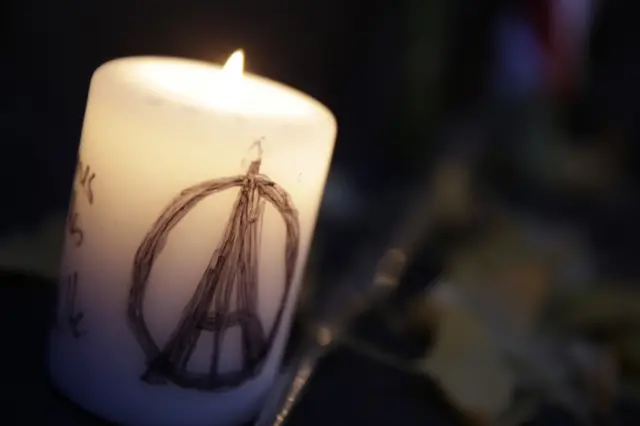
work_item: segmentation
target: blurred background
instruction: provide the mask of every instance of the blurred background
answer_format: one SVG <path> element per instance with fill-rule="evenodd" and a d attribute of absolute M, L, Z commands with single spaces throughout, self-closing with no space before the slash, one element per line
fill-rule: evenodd
<path fill-rule="evenodd" d="M 571 268 L 590 271 L 568 281 L 615 283 L 616 288 L 634 288 L 640 271 L 636 248 L 640 232 L 639 164 L 640 122 L 640 56 L 638 20 L 633 1 L 615 0 L 325 0 L 321 1 L 193 0 L 64 1 L 25 0 L 6 6 L 4 52 L 0 60 L 3 87 L 1 124 L 2 128 L 0 232 L 9 242 L 0 246 L 2 265 L 45 263 L 55 269 L 55 253 L 43 248 L 43 260 L 34 261 L 34 246 L 22 244 L 19 236 L 50 232 L 53 241 L 68 204 L 89 81 L 93 71 L 103 62 L 118 57 L 142 54 L 180 56 L 222 63 L 237 47 L 246 50 L 247 70 L 289 84 L 317 98 L 333 111 L 339 123 L 339 135 L 318 227 L 310 270 L 315 284 L 308 292 L 327 291 L 366 245 L 384 243 L 406 212 L 428 200 L 428 219 L 434 230 L 416 258 L 405 285 L 416 293 L 442 271 L 466 271 L 472 261 L 458 259 L 459 248 L 483 231 L 480 244 L 469 246 L 474 260 L 505 233 L 546 240 L 545 249 L 534 248 L 532 257 L 559 258 L 558 247 L 570 260 Z M 26 247 L 28 261 L 17 247 Z"/>
<path fill-rule="evenodd" d="M 9 29 L 1 67 L 4 86 L 2 117 L 4 153 L 0 170 L 4 200 L 0 208 L 2 233 L 33 226 L 49 213 L 66 209 L 89 81 L 95 67 L 112 58 L 140 54 L 174 55 L 221 62 L 237 47 L 245 48 L 250 70 L 298 88 L 318 98 L 333 110 L 341 126 L 320 226 L 331 226 L 332 265 L 361 240 L 353 236 L 379 231 L 439 163 L 452 159 L 473 172 L 472 180 L 512 203 L 580 222 L 609 253 L 603 261 L 622 262 L 636 236 L 634 187 L 637 138 L 638 51 L 634 44 L 635 18 L 629 2 L 584 0 L 494 0 L 480 1 L 461 0 L 337 1 L 310 2 L 241 0 L 230 2 L 190 0 L 180 1 L 83 2 L 71 0 L 61 3 L 27 0 L 15 3 L 3 16 Z M 614 267 L 620 271 L 634 268 L 631 259 L 628 265 Z"/>

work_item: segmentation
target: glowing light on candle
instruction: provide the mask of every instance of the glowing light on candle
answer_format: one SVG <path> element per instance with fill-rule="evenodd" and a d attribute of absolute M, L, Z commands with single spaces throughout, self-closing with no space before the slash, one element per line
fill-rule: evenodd
<path fill-rule="evenodd" d="M 223 78 L 219 80 L 218 95 L 220 100 L 219 105 L 228 109 L 236 109 L 241 102 L 243 97 L 243 91 L 241 83 L 244 71 L 244 50 L 238 49 L 228 58 L 221 71 Z"/>
<path fill-rule="evenodd" d="M 244 70 L 245 54 L 239 49 L 229 56 L 224 66 L 195 60 L 164 57 L 139 57 L 118 59 L 102 67 L 97 73 L 114 73 L 130 83 L 129 89 L 136 92 L 143 88 L 148 89 L 147 95 L 152 94 L 155 98 L 190 106 L 197 109 L 201 108 L 234 114 L 268 117 L 284 117 L 297 118 L 314 116 L 317 102 L 302 93 L 265 78 L 253 75 Z"/>
<path fill-rule="evenodd" d="M 242 76 L 244 71 L 244 63 L 245 59 L 243 49 L 238 49 L 230 56 L 224 65 L 222 71 L 231 78 L 238 78 Z"/>

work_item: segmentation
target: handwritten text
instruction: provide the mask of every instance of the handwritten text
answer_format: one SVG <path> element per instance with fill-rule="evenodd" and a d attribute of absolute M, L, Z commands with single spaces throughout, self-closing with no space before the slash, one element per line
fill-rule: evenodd
<path fill-rule="evenodd" d="M 69 211 L 67 219 L 67 229 L 76 247 L 80 247 L 84 240 L 84 232 L 80 224 L 80 216 L 78 210 L 78 193 L 83 194 L 91 206 L 94 201 L 94 195 L 93 182 L 96 176 L 95 172 L 93 172 L 90 165 L 86 165 L 82 161 L 78 161 L 71 197 Z"/>
<path fill-rule="evenodd" d="M 73 336 L 77 339 L 81 338 L 86 333 L 81 327 L 82 320 L 84 319 L 84 313 L 77 308 L 78 290 L 78 273 L 74 272 L 68 276 L 62 293 L 64 298 L 63 303 L 63 318 L 68 325 Z"/>

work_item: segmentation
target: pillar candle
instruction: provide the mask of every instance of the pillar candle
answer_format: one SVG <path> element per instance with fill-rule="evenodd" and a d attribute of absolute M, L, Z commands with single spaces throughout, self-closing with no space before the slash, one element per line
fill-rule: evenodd
<path fill-rule="evenodd" d="M 334 146 L 337 123 L 329 110 L 311 97 L 284 85 L 243 72 L 243 54 L 239 50 L 222 66 L 185 59 L 158 57 L 135 57 L 113 60 L 101 66 L 91 79 L 68 218 L 61 269 L 57 321 L 50 335 L 48 366 L 53 385 L 64 395 L 87 411 L 117 424 L 166 426 L 233 425 L 249 420 L 258 410 L 278 371 L 310 245 Z"/>

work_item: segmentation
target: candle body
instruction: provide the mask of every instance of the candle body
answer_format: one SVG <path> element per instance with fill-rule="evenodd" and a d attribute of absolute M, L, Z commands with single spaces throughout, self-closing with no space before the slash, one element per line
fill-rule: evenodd
<path fill-rule="evenodd" d="M 121 425 L 233 425 L 247 420 L 257 411 L 278 370 L 312 237 L 337 130 L 332 115 L 320 104 L 291 89 L 251 76 L 244 76 L 237 100 L 225 85 L 204 84 L 223 81 L 218 68 L 188 61 L 157 58 L 128 58 L 105 64 L 93 76 L 86 110 L 61 268 L 57 324 L 50 337 L 49 368 L 53 382 L 63 393 L 89 411 Z"/>

